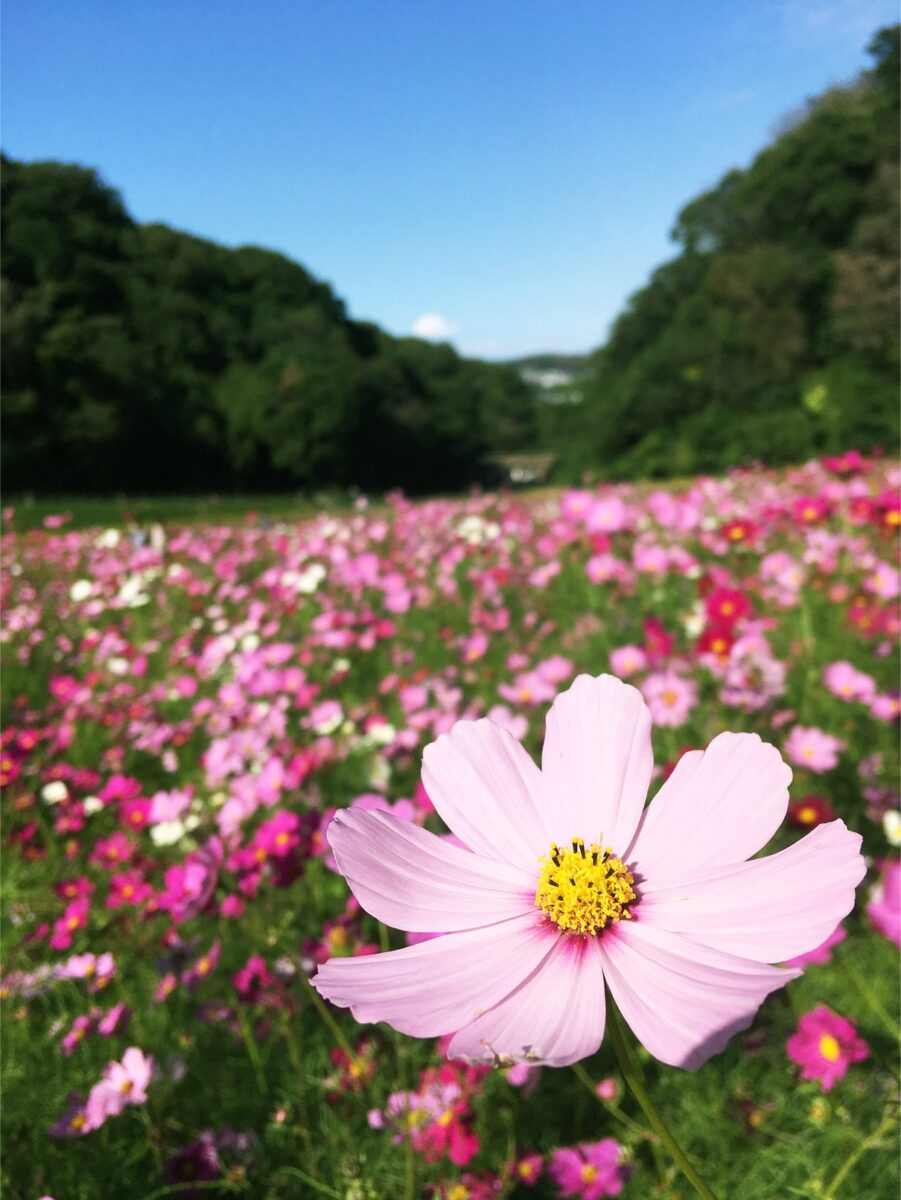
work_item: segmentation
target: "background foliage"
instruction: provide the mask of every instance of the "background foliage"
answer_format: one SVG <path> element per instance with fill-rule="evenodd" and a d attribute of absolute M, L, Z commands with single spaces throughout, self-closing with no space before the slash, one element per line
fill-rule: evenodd
<path fill-rule="evenodd" d="M 895 444 L 898 437 L 899 228 L 899 28 L 880 30 L 871 43 L 874 68 L 848 86 L 834 88 L 808 103 L 746 170 L 733 170 L 682 209 L 671 233 L 681 253 L 655 271 L 647 285 L 633 296 L 592 363 L 592 378 L 582 408 L 558 413 L 558 436 L 570 472 L 601 467 L 605 476 L 623 478 L 710 471 L 757 458 L 772 464 L 853 445 Z"/>
<path fill-rule="evenodd" d="M 632 296 L 605 344 L 576 372 L 574 390 L 535 387 L 525 367 L 571 367 L 571 361 L 547 354 L 509 366 L 463 359 L 449 346 L 391 337 L 375 325 L 351 320 L 330 287 L 281 254 L 253 247 L 228 249 L 160 225 L 138 225 L 92 169 L 52 162 L 26 164 L 2 159 L 4 466 L 7 489 L 48 494 L 342 487 L 440 492 L 486 478 L 485 455 L 507 450 L 555 450 L 558 478 L 573 480 L 586 471 L 613 479 L 710 472 L 759 458 L 773 465 L 855 445 L 894 444 L 898 439 L 899 198 L 899 28 L 878 32 L 871 45 L 874 67 L 858 79 L 810 101 L 746 170 L 734 170 L 680 211 L 672 234 L 681 251 Z"/>

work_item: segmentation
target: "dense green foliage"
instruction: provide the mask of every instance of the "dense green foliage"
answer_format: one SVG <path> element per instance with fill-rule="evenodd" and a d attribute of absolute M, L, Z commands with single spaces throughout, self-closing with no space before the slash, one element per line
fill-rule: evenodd
<path fill-rule="evenodd" d="M 449 346 L 391 337 L 374 325 L 351 320 L 330 288 L 283 255 L 253 247 L 228 249 L 159 225 L 138 225 L 93 171 L 69 164 L 2 162 L 4 467 L 7 490 L 56 495 L 341 487 L 441 492 L 486 477 L 486 456 L 505 451 L 556 450 L 559 478 L 574 480 L 586 470 L 621 479 L 712 471 L 758 458 L 774 465 L 852 446 L 892 445 L 898 440 L 899 300 L 899 28 L 879 32 L 871 45 L 874 67 L 855 82 L 815 98 L 745 170 L 735 170 L 680 211 L 672 234 L 681 252 L 657 270 L 616 320 L 607 343 L 589 359 L 544 354 L 505 365 L 464 360 Z M 555 370 L 571 377 L 554 385 L 537 378 Z"/>
<path fill-rule="evenodd" d="M 373 490 L 399 485 L 413 491 L 453 488 L 472 480 L 486 451 L 528 445 L 535 418 L 531 393 L 512 368 L 462 359 L 448 346 L 390 337 L 375 326 L 351 320 L 330 288 L 283 255 L 250 246 L 231 250 L 159 225 L 140 225 L 131 220 L 120 199 L 92 170 L 53 162 L 21 163 L 3 159 L 3 299 L 4 465 L 6 489 L 51 492 L 160 491 L 244 487 L 351 485 Z"/>
<path fill-rule="evenodd" d="M 879 32 L 869 48 L 876 64 L 851 86 L 834 88 L 814 100 L 746 170 L 730 170 L 714 188 L 691 201 L 679 214 L 672 234 L 682 252 L 655 271 L 647 285 L 633 296 L 593 361 L 593 375 L 582 410 L 569 413 L 562 432 L 569 474 L 589 467 L 622 478 L 712 470 L 758 458 L 770 463 L 796 461 L 812 453 L 853 445 L 894 444 L 898 435 L 898 286 L 899 28 Z"/>

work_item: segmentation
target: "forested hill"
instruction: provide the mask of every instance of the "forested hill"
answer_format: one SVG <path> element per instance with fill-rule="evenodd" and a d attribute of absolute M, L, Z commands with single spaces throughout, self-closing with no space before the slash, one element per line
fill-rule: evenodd
<path fill-rule="evenodd" d="M 655 272 L 614 324 L 608 342 L 594 355 L 582 405 L 561 414 L 566 426 L 558 433 L 570 475 L 587 468 L 615 477 L 642 477 L 714 470 L 758 458 L 770 463 L 799 461 L 815 452 L 881 443 L 891 451 L 898 443 L 899 303 L 899 32 L 897 27 L 879 32 L 870 46 L 873 68 L 849 86 L 834 88 L 808 104 L 746 170 L 734 170 L 680 212 L 672 234 L 681 252 Z"/>
<path fill-rule="evenodd" d="M 2 159 L 3 478 L 6 491 L 122 493 L 354 485 L 370 490 L 401 486 L 413 492 L 458 488 L 476 478 L 486 452 L 529 448 L 535 437 L 535 403 L 530 389 L 512 368 L 463 359 L 448 346 L 390 337 L 376 326 L 351 320 L 330 288 L 283 255 L 252 247 L 228 249 L 165 227 L 134 223 L 119 198 L 91 169 L 54 162 L 23 163 Z"/>

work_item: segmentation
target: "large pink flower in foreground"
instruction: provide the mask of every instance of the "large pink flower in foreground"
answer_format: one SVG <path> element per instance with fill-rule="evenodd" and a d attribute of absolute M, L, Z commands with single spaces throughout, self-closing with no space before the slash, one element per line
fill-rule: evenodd
<path fill-rule="evenodd" d="M 468 850 L 380 811 L 340 810 L 327 833 L 338 864 L 363 908 L 395 929 L 443 935 L 402 949 L 367 957 L 332 959 L 321 967 L 313 983 L 327 1000 L 351 1010 L 360 1022 L 386 1021 L 403 1033 L 424 1038 L 453 1033 L 448 1054 L 473 1060 L 566 1065 L 594 1053 L 603 1039 L 606 983 L 627 1024 L 652 1054 L 668 1064 L 694 1069 L 750 1024 L 765 997 L 801 972 L 772 966 L 819 946 L 854 905 L 854 889 L 864 875 L 860 838 L 839 821 L 819 826 L 792 847 L 766 858 L 748 861 L 780 827 L 786 814 L 791 772 L 776 749 L 751 734 L 721 733 L 705 751 L 686 752 L 647 810 L 644 806 L 653 766 L 649 713 L 639 692 L 611 676 L 581 677 L 555 701 L 548 716 L 541 771 L 514 738 L 489 720 L 463 721 L 424 750 L 423 781 L 437 812 Z"/>

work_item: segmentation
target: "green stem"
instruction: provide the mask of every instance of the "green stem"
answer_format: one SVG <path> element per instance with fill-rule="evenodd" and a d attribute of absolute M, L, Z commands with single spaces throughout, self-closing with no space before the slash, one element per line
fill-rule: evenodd
<path fill-rule="evenodd" d="M 860 992 L 880 1018 L 890 1036 L 896 1040 L 901 1041 L 901 1033 L 879 998 L 851 960 L 849 954 L 842 954 L 842 966 Z"/>
<path fill-rule="evenodd" d="M 571 1069 L 578 1078 L 592 1094 L 597 1102 L 603 1106 L 604 1110 L 627 1128 L 639 1138 L 647 1142 L 650 1146 L 661 1183 L 665 1183 L 667 1174 L 661 1153 L 659 1140 L 653 1132 L 644 1128 L 615 1105 L 604 1102 L 597 1093 L 596 1086 L 591 1077 L 582 1065 L 578 1062 L 571 1065 Z"/>
<path fill-rule="evenodd" d="M 863 1154 L 879 1145 L 884 1134 L 888 1132 L 894 1122 L 894 1118 L 890 1113 L 884 1119 L 876 1131 L 858 1145 L 854 1149 L 833 1179 L 824 1194 L 824 1200 L 833 1200 L 846 1177 Z"/>
<path fill-rule="evenodd" d="M 654 1137 L 636 1121 L 620 1110 L 613 1104 L 608 1105 L 598 1096 L 596 1084 L 580 1062 L 571 1064 L 571 1069 L 587 1089 L 612 1117 L 617 1120 L 643 1139 L 651 1141 Z"/>
<path fill-rule="evenodd" d="M 321 1183 L 298 1168 L 291 1166 L 285 1166 L 278 1169 L 275 1173 L 276 1177 L 284 1175 L 296 1177 L 321 1194 L 337 1200 L 342 1200 L 341 1194 L 335 1190 Z"/>
<path fill-rule="evenodd" d="M 352 1057 L 354 1052 L 347 1038 L 308 977 L 303 973 L 308 992 L 320 1016 L 329 1028 L 339 1045 L 347 1055 Z"/>
<path fill-rule="evenodd" d="M 641 1080 L 638 1064 L 625 1036 L 613 1003 L 608 996 L 607 1015 L 607 1027 L 624 1078 L 652 1128 L 686 1178 L 704 1200 L 717 1200 L 714 1194 L 704 1183 L 676 1141 L 662 1117 L 656 1109 Z"/>

